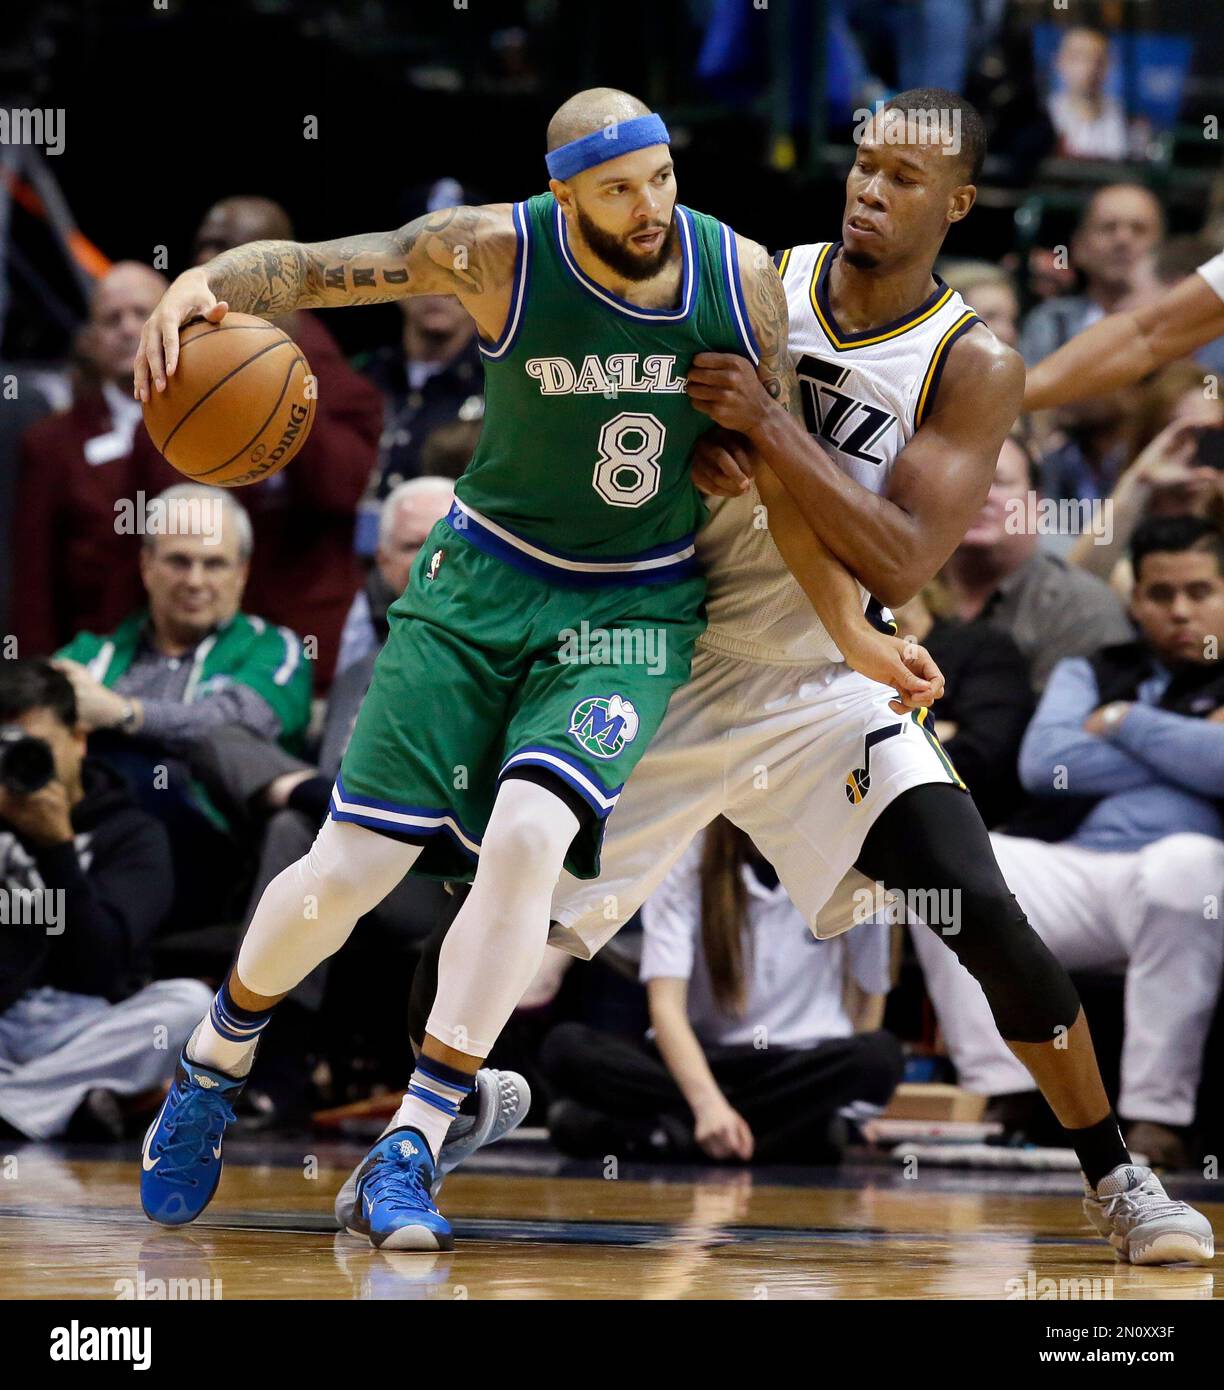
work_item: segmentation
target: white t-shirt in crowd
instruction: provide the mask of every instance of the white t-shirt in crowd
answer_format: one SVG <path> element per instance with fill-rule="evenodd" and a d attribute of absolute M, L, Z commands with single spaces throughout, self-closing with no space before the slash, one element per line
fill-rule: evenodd
<path fill-rule="evenodd" d="M 830 940 L 817 941 L 780 884 L 767 889 L 746 864 L 742 870 L 747 891 L 746 1007 L 743 1017 L 722 1011 L 715 1001 L 701 941 L 700 860 L 704 836 L 700 836 L 641 909 L 644 933 L 640 975 L 643 982 L 656 978 L 688 979 L 687 1010 L 690 1024 L 702 1044 L 719 1046 L 750 1045 L 797 1049 L 852 1035 L 854 1028 L 843 1001 L 843 983 L 848 970 L 860 988 L 869 993 L 886 993 L 890 986 L 888 925 L 866 922 Z"/>

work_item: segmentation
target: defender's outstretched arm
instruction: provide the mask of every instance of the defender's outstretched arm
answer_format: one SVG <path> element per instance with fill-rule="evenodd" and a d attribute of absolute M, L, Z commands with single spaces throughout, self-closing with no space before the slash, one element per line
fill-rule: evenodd
<path fill-rule="evenodd" d="M 1142 309 L 1107 316 L 1075 336 L 1028 371 L 1023 405 L 1026 410 L 1045 409 L 1088 399 L 1132 384 L 1165 364 L 1187 355 L 1224 334 L 1224 301 L 1201 274 L 1196 271 Z"/>

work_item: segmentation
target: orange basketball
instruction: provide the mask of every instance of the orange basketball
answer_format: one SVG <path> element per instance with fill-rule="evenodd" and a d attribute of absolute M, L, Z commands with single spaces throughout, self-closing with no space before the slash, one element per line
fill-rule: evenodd
<path fill-rule="evenodd" d="M 235 487 L 257 482 L 277 472 L 292 459 L 310 433 L 315 411 L 314 395 L 306 390 L 311 368 L 297 346 L 282 330 L 260 318 L 230 311 L 218 325 L 202 319 L 190 320 L 180 331 L 180 353 L 175 372 L 162 393 L 153 390 L 143 408 L 144 422 L 154 445 L 178 472 L 208 485 Z"/>

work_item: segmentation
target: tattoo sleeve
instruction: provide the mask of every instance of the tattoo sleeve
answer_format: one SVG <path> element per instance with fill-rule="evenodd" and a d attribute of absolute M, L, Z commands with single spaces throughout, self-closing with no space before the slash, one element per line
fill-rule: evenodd
<path fill-rule="evenodd" d="M 867 627 L 856 580 L 811 530 L 784 486 L 763 459 L 758 459 L 754 483 L 767 512 L 769 532 L 783 559 L 811 603 L 818 616 L 844 655 L 857 648 Z M 788 350 L 789 319 L 785 290 L 773 264 L 763 248 L 754 244 L 749 248 L 741 247 L 742 281 L 749 318 L 758 343 L 766 390 L 793 414 L 801 415 L 797 375 Z"/>
<path fill-rule="evenodd" d="M 508 206 L 449 208 L 425 215 L 392 232 L 367 234 L 312 244 L 282 241 L 253 242 L 222 253 L 204 266 L 211 290 L 234 310 L 275 317 L 295 309 L 379 304 L 418 294 L 456 295 L 462 299 L 476 298 L 510 281 L 516 240 Z"/>
<path fill-rule="evenodd" d="M 788 348 L 789 317 L 785 291 L 772 261 L 763 247 L 752 242 L 743 256 L 744 272 L 742 279 L 749 319 L 760 349 L 760 365 L 768 375 L 764 382 L 766 390 L 794 413 L 799 411 L 798 382 Z"/>

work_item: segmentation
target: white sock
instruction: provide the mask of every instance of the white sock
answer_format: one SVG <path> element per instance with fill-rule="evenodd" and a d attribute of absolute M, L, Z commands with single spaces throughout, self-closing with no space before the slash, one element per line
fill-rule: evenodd
<path fill-rule="evenodd" d="M 408 1088 L 392 1122 L 394 1127 L 409 1126 L 419 1131 L 426 1139 L 436 1163 L 450 1126 L 459 1111 L 459 1106 L 475 1086 L 475 1076 L 422 1056 L 418 1060 Z"/>
<path fill-rule="evenodd" d="M 196 1027 L 184 1050 L 189 1060 L 224 1073 L 236 1079 L 249 1074 L 254 1060 L 258 1038 L 253 1041 L 235 1042 L 221 1035 L 214 1024 L 211 1011 Z"/>

